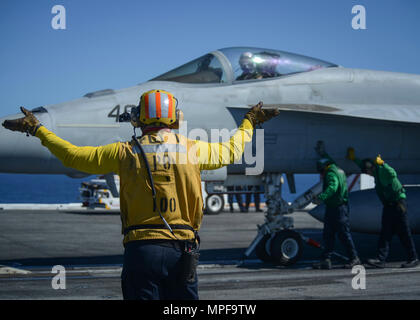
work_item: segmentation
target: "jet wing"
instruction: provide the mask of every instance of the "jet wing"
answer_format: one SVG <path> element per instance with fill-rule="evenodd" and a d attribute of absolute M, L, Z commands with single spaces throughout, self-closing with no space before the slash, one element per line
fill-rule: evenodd
<path fill-rule="evenodd" d="M 420 106 L 416 105 L 388 105 L 372 104 L 368 105 L 356 104 L 325 105 L 313 104 L 264 104 L 264 108 L 271 109 L 275 108 L 281 111 L 306 112 L 313 113 L 334 115 L 358 118 L 372 119 L 377 120 L 393 121 L 411 123 L 420 123 Z M 235 106 L 231 108 L 240 108 L 247 109 L 252 106 Z"/>

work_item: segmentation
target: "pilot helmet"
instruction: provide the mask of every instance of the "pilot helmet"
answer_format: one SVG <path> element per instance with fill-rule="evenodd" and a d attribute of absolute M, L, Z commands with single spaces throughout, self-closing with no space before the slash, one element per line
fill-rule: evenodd
<path fill-rule="evenodd" d="M 239 64 L 242 70 L 245 72 L 251 73 L 254 72 L 256 67 L 255 63 L 253 59 L 254 55 L 250 52 L 245 52 L 243 53 L 242 53 L 239 60 Z"/>
<path fill-rule="evenodd" d="M 162 90 L 158 90 L 154 89 L 143 93 L 140 99 L 139 107 L 135 109 L 137 109 L 137 114 L 132 115 L 132 122 L 138 119 L 142 125 L 148 125 L 154 123 L 159 123 L 164 124 L 168 126 L 173 126 L 177 122 L 178 114 L 177 106 L 178 102 L 176 98 L 169 92 Z"/>

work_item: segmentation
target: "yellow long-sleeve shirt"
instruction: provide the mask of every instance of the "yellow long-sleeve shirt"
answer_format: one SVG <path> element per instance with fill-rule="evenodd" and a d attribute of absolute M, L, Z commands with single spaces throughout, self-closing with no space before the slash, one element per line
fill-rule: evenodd
<path fill-rule="evenodd" d="M 246 143 L 252 141 L 253 127 L 249 120 L 244 119 L 236 132 L 228 141 L 215 143 L 186 139 L 188 138 L 170 133 L 151 132 L 140 139 L 142 146 L 148 146 L 146 150 L 147 157 L 152 170 L 157 192 L 158 208 L 152 203 L 151 190 L 141 157 L 133 142 L 119 142 L 97 147 L 86 146 L 78 147 L 60 138 L 45 127 L 40 127 L 36 135 L 41 141 L 64 165 L 86 173 L 95 174 L 106 174 L 111 172 L 120 175 L 120 204 L 123 233 L 125 233 L 124 242 L 146 239 L 174 239 L 167 229 L 135 229 L 123 232 L 134 226 L 162 224 L 157 209 L 164 215 L 169 224 L 176 225 L 189 225 L 196 230 L 200 228 L 202 217 L 202 205 L 200 170 L 211 170 L 220 168 L 239 160 L 242 156 Z M 191 230 L 176 229 L 175 233 L 179 239 L 190 239 L 194 237 Z M 177 151 L 173 152 L 169 146 L 178 145 Z"/>

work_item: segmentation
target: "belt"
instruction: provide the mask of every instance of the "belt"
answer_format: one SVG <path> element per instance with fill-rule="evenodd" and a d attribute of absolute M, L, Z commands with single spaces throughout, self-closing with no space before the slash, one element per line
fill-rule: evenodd
<path fill-rule="evenodd" d="M 144 225 L 136 225 L 130 226 L 124 229 L 124 236 L 128 234 L 128 232 L 133 230 L 148 229 L 166 229 L 167 231 L 167 227 L 163 224 L 152 224 L 148 225 L 146 224 Z M 189 230 L 193 232 L 195 234 L 198 232 L 192 228 L 192 227 L 188 225 L 174 224 L 170 224 L 170 227 L 174 230 Z"/>
<path fill-rule="evenodd" d="M 143 240 L 136 240 L 128 242 L 124 245 L 125 248 L 134 247 L 144 245 L 154 245 L 172 248 L 178 249 L 182 251 L 184 251 L 188 246 L 192 246 L 195 244 L 189 240 L 175 240 L 155 239 L 147 239 Z"/>

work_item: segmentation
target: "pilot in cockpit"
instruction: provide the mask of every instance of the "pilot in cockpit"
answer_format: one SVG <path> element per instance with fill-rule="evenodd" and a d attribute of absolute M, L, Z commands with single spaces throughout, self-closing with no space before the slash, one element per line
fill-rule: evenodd
<path fill-rule="evenodd" d="M 238 76 L 236 80 L 242 80 L 259 79 L 275 77 L 282 75 L 275 70 L 279 64 L 280 60 L 280 55 L 266 52 L 263 52 L 254 54 L 250 52 L 245 52 L 240 56 L 239 63 L 242 70 L 242 75 Z"/>
<path fill-rule="evenodd" d="M 254 60 L 254 55 L 250 52 L 245 52 L 243 53 L 242 53 L 239 60 L 239 64 L 242 70 L 242 74 L 235 79 L 238 80 L 243 80 L 258 79 L 262 79 L 262 77 L 257 71 L 256 64 Z"/>

